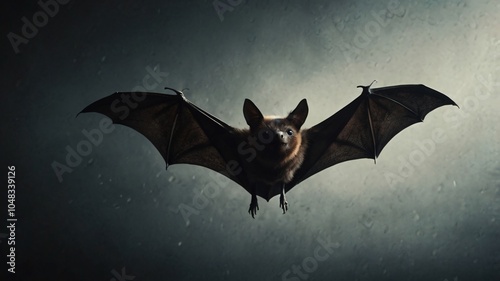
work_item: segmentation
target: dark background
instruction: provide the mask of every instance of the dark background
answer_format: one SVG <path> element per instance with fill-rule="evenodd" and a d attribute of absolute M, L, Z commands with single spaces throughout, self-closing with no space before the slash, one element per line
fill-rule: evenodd
<path fill-rule="evenodd" d="M 1 75 L 1 162 L 6 184 L 7 165 L 16 166 L 16 276 L 18 280 L 172 280 L 380 280 L 500 280 L 500 207 L 499 118 L 500 6 L 494 1 L 220 1 L 230 8 L 219 17 L 213 1 L 109 1 L 99 4 L 75 0 L 59 6 L 59 10 L 16 52 L 8 37 L 9 32 L 22 36 L 23 16 L 33 23 L 33 14 L 43 10 L 37 2 L 19 1 L 3 8 Z M 250 195 L 236 184 L 214 176 L 206 169 L 184 165 L 171 166 L 166 172 L 164 160 L 144 136 L 119 125 L 71 168 L 65 160 L 69 150 L 75 150 L 87 139 L 81 131 L 98 129 L 103 116 L 96 114 L 75 115 L 88 104 L 114 92 L 138 89 L 149 74 L 148 91 L 162 92 L 165 85 L 184 90 L 188 99 L 232 125 L 244 127 L 242 108 L 244 98 L 251 98 L 265 114 L 284 115 L 307 97 L 311 111 L 305 126 L 311 126 L 332 114 L 360 94 L 355 86 L 379 80 L 374 87 L 419 82 L 447 94 L 461 106 L 440 108 L 428 115 L 424 123 L 408 128 L 389 143 L 375 165 L 369 160 L 352 161 L 335 166 L 300 184 L 287 195 L 291 211 L 282 216 L 277 197 L 266 203 L 263 199 L 255 221 L 247 213 Z M 7 228 L 0 228 L 1 270 L 6 273 Z M 323 262 L 314 258 L 321 241 L 329 241 L 332 251 Z M 6 191 L 1 199 L 2 225 L 7 225 Z M 58 178 L 52 166 L 58 163 L 72 169 Z M 300 264 L 302 275 L 287 272 Z M 154 70 L 161 75 L 151 80 Z"/>

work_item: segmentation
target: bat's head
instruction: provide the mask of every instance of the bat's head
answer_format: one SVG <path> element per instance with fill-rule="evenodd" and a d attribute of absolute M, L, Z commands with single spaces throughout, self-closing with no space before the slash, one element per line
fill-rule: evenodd
<path fill-rule="evenodd" d="M 246 99 L 243 108 L 244 116 L 248 125 L 250 126 L 250 131 L 253 136 L 256 137 L 257 144 L 255 146 L 259 145 L 265 149 L 266 153 L 274 154 L 276 153 L 287 156 L 295 154 L 301 146 L 302 140 L 300 132 L 301 127 L 305 121 L 308 114 L 308 107 L 306 99 L 303 99 L 294 110 L 289 113 L 287 117 L 264 116 L 251 100 Z"/>

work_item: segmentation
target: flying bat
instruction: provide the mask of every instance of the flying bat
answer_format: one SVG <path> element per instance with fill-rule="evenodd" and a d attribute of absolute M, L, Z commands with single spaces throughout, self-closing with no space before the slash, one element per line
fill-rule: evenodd
<path fill-rule="evenodd" d="M 443 105 L 457 105 L 449 97 L 424 85 L 399 85 L 372 89 L 370 86 L 358 86 L 363 92 L 349 104 L 322 122 L 308 129 L 301 129 L 309 112 L 306 99 L 301 100 L 295 109 L 285 117 L 264 116 L 252 101 L 245 99 L 243 109 L 244 116 L 249 128 L 242 129 L 234 128 L 187 100 L 182 91 L 166 88 L 176 93 L 174 95 L 142 92 L 118 92 L 90 104 L 81 112 L 96 112 L 106 115 L 115 123 L 124 125 L 134 129 L 144 135 L 156 147 L 163 157 L 167 166 L 182 163 L 203 166 L 224 175 L 238 184 L 251 194 L 251 203 L 248 211 L 254 218 L 258 208 L 257 195 L 268 201 L 275 196 L 280 195 L 280 206 L 284 214 L 288 209 L 288 203 L 284 195 L 295 186 L 311 176 L 331 166 L 345 161 L 363 158 L 371 158 L 375 160 L 386 145 L 393 137 L 405 128 L 424 119 L 429 112 Z"/>

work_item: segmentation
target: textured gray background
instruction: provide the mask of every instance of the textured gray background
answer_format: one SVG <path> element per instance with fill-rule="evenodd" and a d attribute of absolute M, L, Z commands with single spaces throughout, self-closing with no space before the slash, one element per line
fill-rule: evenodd
<path fill-rule="evenodd" d="M 100 5 L 73 0 L 61 7 L 16 54 L 6 35 L 10 32 L 22 35 L 22 17 L 30 18 L 41 9 L 35 2 L 10 4 L 2 41 L 2 101 L 1 105 L 2 167 L 17 165 L 17 277 L 33 281 L 45 276 L 57 280 L 117 280 L 122 271 L 135 280 L 305 280 L 407 280 L 500 280 L 500 167 L 499 160 L 500 20 L 500 5 L 495 1 L 247 1 L 219 1 L 236 5 L 219 17 L 212 1 L 151 1 L 142 4 L 131 1 L 108 1 Z M 165 163 L 154 147 L 140 134 L 119 125 L 76 166 L 59 181 L 51 165 L 55 162 L 66 164 L 67 145 L 74 149 L 85 139 L 82 130 L 95 130 L 103 117 L 97 114 L 75 115 L 88 104 L 115 91 L 129 91 L 143 84 L 143 79 L 154 69 L 169 74 L 150 89 L 161 93 L 164 86 L 184 89 L 188 99 L 234 126 L 245 126 L 242 110 L 243 98 L 250 98 L 267 114 L 286 114 L 303 98 L 308 98 L 310 114 L 305 126 L 311 126 L 340 109 L 360 93 L 354 86 L 378 80 L 377 86 L 420 82 L 449 95 L 462 108 L 442 107 L 428 115 L 425 121 L 402 132 L 386 146 L 375 166 L 371 160 L 350 161 L 328 169 L 299 185 L 287 195 L 291 211 L 282 216 L 276 196 L 268 203 L 260 199 L 260 209 L 254 221 L 247 213 L 250 195 L 235 184 L 224 180 L 199 167 L 179 165 L 164 169 Z M 315 262 L 314 255 L 320 240 L 331 241 L 333 251 L 326 260 Z M 305 262 L 305 275 L 283 274 Z M 2 241 L 2 269 L 5 265 L 6 241 Z M 439 143 L 432 139 L 437 132 L 443 135 Z"/>

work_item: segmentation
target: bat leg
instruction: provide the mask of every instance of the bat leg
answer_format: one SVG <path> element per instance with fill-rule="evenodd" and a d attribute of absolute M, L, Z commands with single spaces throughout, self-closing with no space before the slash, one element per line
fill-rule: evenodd
<path fill-rule="evenodd" d="M 253 189 L 250 206 L 248 212 L 251 214 L 252 218 L 256 218 L 255 217 L 257 210 L 259 210 L 256 193 L 256 188 L 254 187 Z"/>
<path fill-rule="evenodd" d="M 285 214 L 288 209 L 288 202 L 286 201 L 285 192 L 285 185 L 283 184 L 282 190 L 280 196 L 280 207 L 283 211 L 283 214 Z"/>

